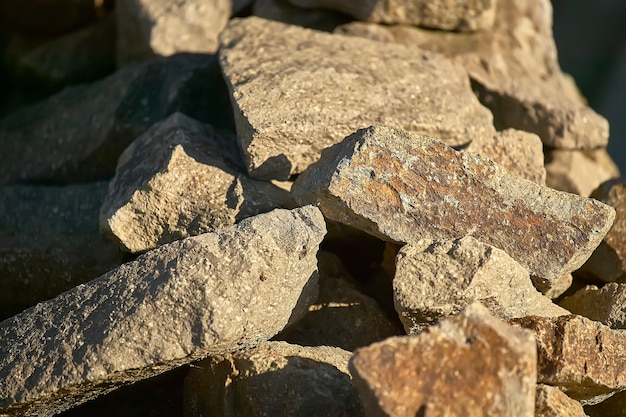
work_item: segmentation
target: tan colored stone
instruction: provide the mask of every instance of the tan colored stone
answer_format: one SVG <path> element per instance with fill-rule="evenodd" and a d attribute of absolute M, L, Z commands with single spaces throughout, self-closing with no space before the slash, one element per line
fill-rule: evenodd
<path fill-rule="evenodd" d="M 538 382 L 558 387 L 569 396 L 586 404 L 595 404 L 626 388 L 626 332 L 611 329 L 598 322 L 576 315 L 570 315 L 552 318 L 534 316 L 510 320 L 510 322 L 533 331 L 537 339 L 538 361 Z"/>
<path fill-rule="evenodd" d="M 210 358 L 197 363 L 191 368 L 185 380 L 185 417 L 283 416 L 287 417 L 328 416 L 362 417 L 363 413 L 347 367 L 351 352 L 327 346 L 305 347 L 276 341 L 262 343 L 257 347 L 241 352 Z"/>
<path fill-rule="evenodd" d="M 182 52 L 205 53 L 216 53 L 218 49 L 218 35 L 227 23 L 232 11 L 232 0 L 185 0 L 174 2 L 167 0 L 117 0 L 115 5 L 117 20 L 117 62 L 119 67 L 133 61 L 148 59 L 156 55 L 167 56 Z"/>
<path fill-rule="evenodd" d="M 573 282 L 573 275 L 570 273 L 568 273 L 559 278 L 548 285 L 544 286 L 537 286 L 538 290 L 547 297 L 554 300 L 559 297 L 563 294 L 572 286 Z"/>
<path fill-rule="evenodd" d="M 569 314 L 568 311 L 554 304 L 535 289 L 528 273 L 522 266 L 503 251 L 468 236 L 461 239 L 404 246 L 399 252 L 396 262 L 396 272 L 393 282 L 395 307 L 408 334 L 419 333 L 426 327 L 449 316 L 457 314 L 468 305 L 474 302 L 482 303 L 496 318 L 505 319 L 535 315 L 550 317 Z"/>
<path fill-rule="evenodd" d="M 536 373 L 536 354 L 534 338 L 530 332 L 520 331 L 492 317 L 485 308 L 477 304 L 469 305 L 461 314 L 431 327 L 418 336 L 394 337 L 358 350 L 350 361 L 350 369 L 367 416 L 412 417 L 422 415 L 445 416 L 503 416 L 527 417 L 534 416 Z"/>
<path fill-rule="evenodd" d="M 382 239 L 398 242 L 417 242 L 421 239 L 436 240 L 451 240 L 469 235 L 503 250 L 528 270 L 536 283 L 551 283 L 578 268 L 587 259 L 609 229 L 614 217 L 614 209 L 595 200 L 553 190 L 513 176 L 488 159 L 472 153 L 462 154 L 436 140 L 387 127 L 373 127 L 360 130 L 324 152 L 320 160 L 297 179 L 292 189 L 292 195 L 301 204 L 316 203 L 327 217 L 363 230 Z"/>
<path fill-rule="evenodd" d="M 219 133 L 209 125 L 203 124 L 180 113 L 176 113 L 156 124 L 132 143 L 120 157 L 115 177 L 110 181 L 109 192 L 100 211 L 100 223 L 102 230 L 125 250 L 133 253 L 142 252 L 176 240 L 232 226 L 242 219 L 278 208 L 290 208 L 296 206 L 288 192 L 269 183 L 252 179 L 237 170 L 241 164 L 236 146 L 236 138 Z"/>
<path fill-rule="evenodd" d="M 317 250 L 325 232 L 325 222 L 319 210 L 310 206 L 292 210 L 278 210 L 246 219 L 231 228 L 174 242 L 149 252 L 90 282 L 77 287 L 0 323 L 0 414 L 50 416 L 129 383 L 148 378 L 168 370 L 209 356 L 222 354 L 255 345 L 272 337 L 290 323 L 302 317 L 317 295 Z"/>
<path fill-rule="evenodd" d="M 546 171 L 544 167 L 544 161 L 543 146 L 539 137 L 535 134 L 513 129 L 508 129 L 496 133 L 490 137 L 483 136 L 475 138 L 463 151 L 479 153 L 491 159 L 512 174 L 531 181 L 541 185 L 546 185 Z"/>
<path fill-rule="evenodd" d="M 340 259 L 330 252 L 320 251 L 318 255 L 319 283 L 319 296 L 316 302 L 310 306 L 308 312 L 298 323 L 284 331 L 274 339 L 304 346 L 332 346 L 351 351 L 359 347 L 365 346 L 392 336 L 403 334 L 401 327 L 392 322 L 373 299 L 360 292 L 356 287 L 354 280 L 346 270 Z"/>
<path fill-rule="evenodd" d="M 472 78 L 475 91 L 479 94 L 482 103 L 494 113 L 494 123 L 498 129 L 515 128 L 537 134 L 547 146 L 568 149 L 591 149 L 606 146 L 609 134 L 608 121 L 596 113 L 571 92 L 571 83 L 563 75 L 558 64 L 556 47 L 552 33 L 552 7 L 549 0 L 499 0 L 493 30 L 469 34 L 427 30 L 407 25 L 399 25 L 373 29 L 367 28 L 364 23 L 357 22 L 338 28 L 335 32 L 360 36 L 373 36 L 377 39 L 389 40 L 389 35 L 399 43 L 441 53 L 464 66 Z"/>
<path fill-rule="evenodd" d="M 626 305 L 626 284 L 609 283 L 600 288 L 592 285 L 586 286 L 570 296 L 564 298 L 559 304 L 571 312 L 602 323 L 614 329 L 626 329 L 626 312 L 624 308 Z"/>
<path fill-rule="evenodd" d="M 586 263 L 581 268 L 580 273 L 596 280 L 607 282 L 626 282 L 626 180 L 616 179 L 604 183 L 590 195 L 596 199 L 615 208 L 616 212 L 616 218 L 611 228 L 598 247 L 594 252 Z"/>
<path fill-rule="evenodd" d="M 547 150 L 545 167 L 547 175 L 546 184 L 550 187 L 555 189 L 585 196 L 590 196 L 593 191 L 604 182 L 608 180 L 618 178 L 620 175 L 619 169 L 610 156 L 605 148 L 587 151 L 571 150 L 559 150 L 555 149 Z"/>
<path fill-rule="evenodd" d="M 577 401 L 570 398 L 559 389 L 548 385 L 538 384 L 537 389 L 535 411 L 535 417 L 586 417 L 586 415 L 581 404 Z"/>
<path fill-rule="evenodd" d="M 446 1 L 412 0 L 400 0 L 392 2 L 385 0 L 288 0 L 295 5 L 307 8 L 335 9 L 352 16 L 358 20 L 388 24 L 401 23 L 451 31 L 471 31 L 490 30 L 494 23 L 496 4 L 496 0 L 459 0 L 452 2 Z"/>
<path fill-rule="evenodd" d="M 491 136 L 494 132 L 491 115 L 487 109 L 480 105 L 471 90 L 467 75 L 462 68 L 439 55 L 399 45 L 389 45 L 363 39 L 328 34 L 251 17 L 246 19 L 233 19 L 221 36 L 220 60 L 224 74 L 231 88 L 238 135 L 250 175 L 262 179 L 286 179 L 292 174 L 299 173 L 318 159 L 323 149 L 338 142 L 357 129 L 376 124 L 390 125 L 435 137 L 451 145 L 465 144 L 479 136 Z"/>

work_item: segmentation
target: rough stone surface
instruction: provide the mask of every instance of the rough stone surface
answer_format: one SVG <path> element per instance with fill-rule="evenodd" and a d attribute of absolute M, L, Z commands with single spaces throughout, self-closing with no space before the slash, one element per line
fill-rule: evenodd
<path fill-rule="evenodd" d="M 562 295 L 572 286 L 573 282 L 573 274 L 565 274 L 565 275 L 550 283 L 552 285 L 544 286 L 546 287 L 538 286 L 537 289 L 543 294 L 547 297 L 554 300 L 558 298 Z"/>
<path fill-rule="evenodd" d="M 360 292 L 356 287 L 354 280 L 349 274 L 337 256 L 329 252 L 321 251 L 318 255 L 319 281 L 319 296 L 317 301 L 309 307 L 308 313 L 296 324 L 282 333 L 277 337 L 290 343 L 306 346 L 332 346 L 351 351 L 392 336 L 403 334 L 401 327 L 392 322 L 373 299 Z"/>
<path fill-rule="evenodd" d="M 248 170 L 253 177 L 268 179 L 286 179 L 292 174 L 301 172 L 319 158 L 321 150 L 340 141 L 355 130 L 375 124 L 389 125 L 435 137 L 451 145 L 467 144 L 473 137 L 493 135 L 492 117 L 488 110 L 480 105 L 471 91 L 467 75 L 462 68 L 439 55 L 400 45 L 389 45 L 363 39 L 333 35 L 252 17 L 245 19 L 233 19 L 221 35 L 220 63 L 233 95 L 233 106 L 241 148 L 245 153 Z M 263 51 L 262 58 L 257 52 L 261 47 Z"/>
<path fill-rule="evenodd" d="M 344 24 L 350 20 L 350 17 L 334 10 L 326 9 L 306 9 L 292 5 L 288 0 L 255 0 L 252 9 L 252 14 L 261 18 L 267 19 L 312 29 L 331 32 L 338 26 Z"/>
<path fill-rule="evenodd" d="M 585 287 L 579 290 L 574 294 L 563 299 L 558 303 L 564 308 L 575 314 L 581 315 L 595 321 L 598 321 L 614 329 L 626 329 L 626 288 L 626 284 L 608 283 L 601 288 L 591 285 Z"/>
<path fill-rule="evenodd" d="M 616 218 L 611 228 L 598 247 L 580 270 L 581 275 L 605 282 L 626 282 L 626 181 L 621 179 L 617 179 L 604 183 L 590 195 L 591 197 L 611 206 L 616 209 Z"/>
<path fill-rule="evenodd" d="M 541 185 L 546 185 L 546 171 L 544 167 L 544 161 L 543 146 L 540 139 L 537 135 L 519 130 L 513 129 L 508 129 L 496 133 L 490 137 L 483 136 L 475 138 L 463 151 L 474 152 L 488 157 L 512 174 L 531 181 Z"/>
<path fill-rule="evenodd" d="M 577 401 L 570 398 L 559 389 L 548 385 L 539 384 L 537 388 L 535 410 L 535 417 L 586 417 L 586 415 L 581 404 Z"/>
<path fill-rule="evenodd" d="M 545 168 L 547 173 L 546 184 L 550 187 L 555 189 L 585 196 L 590 196 L 593 191 L 604 182 L 608 180 L 620 177 L 620 171 L 604 148 L 586 151 L 572 150 L 565 150 L 551 149 L 546 152 L 546 161 Z"/>
<path fill-rule="evenodd" d="M 116 4 L 117 28 L 117 63 L 121 66 L 133 61 L 147 59 L 156 55 L 167 56 L 180 52 L 203 53 L 216 53 L 218 49 L 218 36 L 221 30 L 226 26 L 232 10 L 232 0 L 186 0 L 174 2 L 167 0 L 117 0 Z"/>
<path fill-rule="evenodd" d="M 591 149 L 607 145 L 609 133 L 608 122 L 570 93 L 571 87 L 559 68 L 556 48 L 552 35 L 552 7 L 549 0 L 500 0 L 496 9 L 496 16 L 493 29 L 472 34 L 431 31 L 405 25 L 373 28 L 366 23 L 355 22 L 343 27 L 337 28 L 337 32 L 396 42 L 444 54 L 465 67 L 473 81 L 473 86 L 479 94 L 482 103 L 494 113 L 494 121 L 498 129 L 513 128 L 536 133 L 547 146 L 569 149 Z"/>
<path fill-rule="evenodd" d="M 529 417 L 534 416 L 536 373 L 536 352 L 534 339 L 529 331 L 520 331 L 492 317 L 485 308 L 474 303 L 456 317 L 447 319 L 416 336 L 394 337 L 358 350 L 350 361 L 350 370 L 367 416 L 412 417 L 422 415 L 445 416 L 504 416 Z"/>
<path fill-rule="evenodd" d="M 460 0 L 452 2 L 444 1 L 412 0 L 401 0 L 393 2 L 386 0 L 288 0 L 295 5 L 307 8 L 325 8 L 338 10 L 352 16 L 358 20 L 389 24 L 400 23 L 450 31 L 469 31 L 490 30 L 494 23 L 496 4 L 496 0 Z"/>
<path fill-rule="evenodd" d="M 0 185 L 22 181 L 56 183 L 95 181 L 112 178 L 118 157 L 133 140 L 156 122 L 178 110 L 196 118 L 197 113 L 211 115 L 211 106 L 202 100 L 189 100 L 190 96 L 197 97 L 205 94 L 215 101 L 215 87 L 205 87 L 211 67 L 216 63 L 214 57 L 198 55 L 179 55 L 167 58 L 157 58 L 144 63 L 125 67 L 105 79 L 92 84 L 69 88 L 43 101 L 20 109 L 0 119 Z M 202 77 L 202 84 L 198 85 L 197 75 Z M 205 115 L 199 120 L 210 122 Z"/>
<path fill-rule="evenodd" d="M 100 233 L 97 218 L 97 214 L 106 194 L 107 182 L 99 182 L 61 187 L 45 186 L 0 186 L 0 320 L 14 315 L 26 308 L 53 297 L 75 286 L 97 277 L 123 263 L 122 253 Z"/>
<path fill-rule="evenodd" d="M 535 315 L 550 317 L 569 314 L 568 311 L 554 304 L 535 289 L 528 273 L 523 267 L 503 251 L 468 236 L 461 239 L 420 245 L 406 245 L 400 251 L 396 260 L 396 271 L 393 283 L 395 307 L 408 334 L 419 333 L 426 327 L 446 317 L 457 314 L 465 307 L 474 302 L 479 302 L 489 310 L 491 314 L 498 318 L 505 319 Z"/>
<path fill-rule="evenodd" d="M 558 387 L 570 397 L 580 401 L 583 405 L 599 403 L 615 393 L 626 389 L 626 332 L 611 329 L 602 324 L 577 315 L 570 315 L 552 318 L 534 316 L 510 320 L 514 324 L 532 330 L 537 338 L 538 362 L 538 382 Z"/>
<path fill-rule="evenodd" d="M 11 415 L 30 415 L 49 416 L 127 383 L 147 378 L 173 368 L 202 358 L 252 346 L 275 335 L 292 320 L 301 317 L 317 295 L 316 252 L 325 232 L 325 224 L 320 211 L 310 206 L 291 211 L 280 210 L 246 219 L 231 228 L 186 239 L 162 246 L 98 278 L 0 323 L 0 413 Z"/>
<path fill-rule="evenodd" d="M 578 268 L 598 245 L 612 224 L 615 215 L 612 208 L 594 200 L 556 191 L 513 176 L 489 160 L 474 153 L 462 154 L 433 139 L 386 127 L 373 127 L 360 130 L 324 152 L 320 160 L 296 180 L 291 193 L 300 204 L 316 203 L 327 217 L 360 229 L 386 240 L 401 242 L 417 242 L 421 239 L 449 240 L 469 235 L 503 250 L 526 268 L 537 283 L 549 283 Z"/>
<path fill-rule="evenodd" d="M 192 367 L 185 381 L 185 417 L 283 416 L 288 417 L 313 416 L 327 416 L 350 417 L 364 416 L 347 368 L 350 352 L 328 346 L 304 347 L 283 342 L 266 342 L 253 349 L 242 352 L 212 358 L 199 362 Z"/>
<path fill-rule="evenodd" d="M 251 179 L 238 171 L 241 165 L 235 137 L 220 134 L 209 125 L 203 124 L 180 113 L 176 113 L 156 124 L 131 144 L 120 157 L 115 177 L 110 183 L 109 192 L 100 212 L 100 224 L 104 232 L 115 240 L 123 249 L 134 253 L 149 250 L 165 243 L 231 226 L 242 219 L 278 208 L 291 208 L 295 205 L 288 192 L 270 183 Z"/>

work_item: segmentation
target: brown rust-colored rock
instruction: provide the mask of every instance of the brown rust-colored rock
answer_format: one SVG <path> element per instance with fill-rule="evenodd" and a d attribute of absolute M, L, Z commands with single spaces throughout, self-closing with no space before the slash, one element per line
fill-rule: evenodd
<path fill-rule="evenodd" d="M 536 351 L 534 339 L 531 333 L 508 325 L 492 317 L 485 308 L 477 304 L 469 306 L 460 314 L 431 327 L 418 336 L 395 337 L 357 350 L 350 363 L 350 370 L 367 416 L 412 417 L 421 415 L 454 416 L 533 417 L 536 380 Z"/>
<path fill-rule="evenodd" d="M 496 318 L 505 319 L 535 315 L 550 317 L 569 314 L 568 311 L 554 304 L 535 289 L 528 273 L 523 267 L 503 251 L 468 236 L 457 240 L 403 246 L 396 259 L 396 270 L 393 282 L 395 307 L 408 334 L 418 333 L 427 326 L 446 317 L 457 314 L 465 307 L 473 302 L 482 303 Z"/>
<path fill-rule="evenodd" d="M 197 363 L 191 368 L 185 380 L 185 417 L 233 417 L 240 416 L 259 417 L 268 416 L 301 417 L 327 416 L 362 417 L 363 411 L 348 371 L 350 352 L 337 348 L 325 346 L 305 347 L 274 341 L 263 343 L 249 350 L 210 358 Z"/>
<path fill-rule="evenodd" d="M 115 177 L 110 181 L 109 192 L 100 211 L 100 223 L 102 230 L 120 245 L 124 250 L 135 253 L 142 252 L 172 241 L 232 226 L 242 219 L 278 208 L 290 208 L 295 205 L 288 192 L 270 183 L 251 179 L 243 171 L 234 136 L 221 134 L 209 125 L 203 124 L 180 113 L 176 113 L 156 124 L 132 143 L 120 157 Z"/>
<path fill-rule="evenodd" d="M 596 280 L 607 282 L 626 282 L 626 180 L 620 179 L 615 179 L 604 183 L 591 194 L 591 197 L 615 208 L 616 212 L 616 217 L 612 226 L 598 247 L 594 252 L 586 263 L 581 268 L 580 273 Z"/>
<path fill-rule="evenodd" d="M 580 267 L 599 243 L 609 229 L 614 217 L 614 209 L 595 200 L 556 191 L 513 176 L 488 159 L 472 153 L 461 154 L 437 140 L 386 127 L 372 127 L 360 130 L 324 152 L 320 160 L 299 177 L 292 188 L 292 195 L 301 204 L 316 203 L 327 217 L 350 225 L 386 240 L 401 242 L 417 242 L 421 239 L 448 240 L 469 235 L 503 250 L 526 268 L 538 283 L 551 282 Z"/>
<path fill-rule="evenodd" d="M 586 417 L 586 415 L 581 404 L 577 401 L 570 398 L 558 388 L 542 384 L 537 385 L 535 412 L 535 417 Z"/>
<path fill-rule="evenodd" d="M 437 54 L 399 45 L 390 45 L 364 39 L 329 34 L 252 17 L 245 19 L 233 19 L 221 35 L 220 63 L 232 93 L 232 101 L 240 144 L 251 176 L 263 179 L 286 179 L 292 174 L 299 173 L 318 159 L 323 149 L 340 141 L 355 130 L 375 124 L 389 125 L 435 137 L 451 145 L 468 144 L 474 137 L 494 135 L 491 113 L 480 104 L 471 90 L 467 74 L 460 66 Z"/>
<path fill-rule="evenodd" d="M 383 23 L 388 24 L 399 23 L 451 31 L 472 31 L 489 30 L 493 26 L 496 13 L 496 0 L 460 0 L 452 1 L 412 0 L 399 0 L 391 2 L 386 0 L 288 0 L 295 5 L 307 8 L 334 9 L 352 16 L 358 20 Z"/>
<path fill-rule="evenodd" d="M 569 315 L 553 318 L 548 318 L 533 316 L 511 320 L 510 322 L 533 331 L 537 339 L 538 361 L 538 382 L 561 388 L 567 395 L 586 404 L 595 404 L 626 388 L 626 332 L 614 330 L 598 322 L 576 315 Z"/>

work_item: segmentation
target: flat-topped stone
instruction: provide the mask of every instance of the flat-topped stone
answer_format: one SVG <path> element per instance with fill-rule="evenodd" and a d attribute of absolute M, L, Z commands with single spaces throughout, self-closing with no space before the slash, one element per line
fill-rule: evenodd
<path fill-rule="evenodd" d="M 615 215 L 614 209 L 595 200 L 553 190 L 511 175 L 490 160 L 473 153 L 462 154 L 434 139 L 387 127 L 372 127 L 358 131 L 324 152 L 320 160 L 297 179 L 292 189 L 293 196 L 301 204 L 317 204 L 327 217 L 360 229 L 382 239 L 403 243 L 430 240 L 447 240 L 470 236 L 501 249 L 527 269 L 538 284 L 551 282 L 580 267 L 598 245 L 611 226 Z"/>
<path fill-rule="evenodd" d="M 245 19 L 233 19 L 221 35 L 220 63 L 232 93 L 232 101 L 240 144 L 245 156 L 250 176 L 263 179 L 286 179 L 292 174 L 300 173 L 318 159 L 323 149 L 340 141 L 355 130 L 375 124 L 391 125 L 437 138 L 451 145 L 465 144 L 479 136 L 491 136 L 494 132 L 491 113 L 480 104 L 472 92 L 467 74 L 460 66 L 437 54 L 399 45 L 389 45 L 369 40 L 329 34 L 252 17 Z"/>

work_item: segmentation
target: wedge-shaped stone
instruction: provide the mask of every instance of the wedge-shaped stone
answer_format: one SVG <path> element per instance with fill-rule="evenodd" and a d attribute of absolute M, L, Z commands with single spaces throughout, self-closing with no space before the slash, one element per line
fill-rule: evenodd
<path fill-rule="evenodd" d="M 586 404 L 594 404 L 602 401 L 615 393 L 626 389 L 626 333 L 612 329 L 598 322 L 576 315 L 569 315 L 553 318 L 533 316 L 510 320 L 514 324 L 532 330 L 537 338 L 538 360 L 538 382 L 561 388 L 567 395 Z"/>
<path fill-rule="evenodd" d="M 170 369 L 208 356 L 227 353 L 268 339 L 284 328 L 289 321 L 301 317 L 317 295 L 317 249 L 325 233 L 325 222 L 319 210 L 310 206 L 291 211 L 280 210 L 246 219 L 236 226 L 217 232 L 189 238 L 162 246 L 98 278 L 0 323 L 0 414 L 49 416 L 125 384 L 150 377 Z"/>
<path fill-rule="evenodd" d="M 581 269 L 580 273 L 605 282 L 626 282 L 626 180 L 620 179 L 616 179 L 604 183 L 591 194 L 591 197 L 611 206 L 616 209 L 616 217 L 614 223 L 601 243 Z"/>
<path fill-rule="evenodd" d="M 231 226 L 242 219 L 278 208 L 290 208 L 295 205 L 288 192 L 268 182 L 253 180 L 238 170 L 241 165 L 235 137 L 220 134 L 208 125 L 203 124 L 180 113 L 176 113 L 163 121 L 158 123 L 132 143 L 120 157 L 115 176 L 109 185 L 109 193 L 101 209 L 100 222 L 102 229 L 124 249 L 131 252 L 142 252 L 173 241 Z"/>
<path fill-rule="evenodd" d="M 528 270 L 537 284 L 548 283 L 576 269 L 587 259 L 611 226 L 615 214 L 614 209 L 595 200 L 556 191 L 513 176 L 488 159 L 472 153 L 462 154 L 436 140 L 389 127 L 371 127 L 352 134 L 341 143 L 326 150 L 319 161 L 297 179 L 292 189 L 293 197 L 301 204 L 316 203 L 328 218 L 351 225 L 383 239 L 399 242 L 417 242 L 421 239 L 436 240 L 451 240 L 469 235 L 503 250 Z"/>
<path fill-rule="evenodd" d="M 463 0 L 451 2 L 447 1 L 417 0 L 401 0 L 393 2 L 386 0 L 288 0 L 293 4 L 302 7 L 310 8 L 335 9 L 352 16 L 359 20 L 389 24 L 399 23 L 451 31 L 467 31 L 488 30 L 493 26 L 496 8 L 496 0 Z"/>
<path fill-rule="evenodd" d="M 614 329 L 626 329 L 626 288 L 626 284 L 608 283 L 601 288 L 591 285 L 585 287 L 579 290 L 574 294 L 563 299 L 559 304 L 571 312 L 602 323 Z"/>
<path fill-rule="evenodd" d="M 226 79 L 230 86 L 239 140 L 251 175 L 258 178 L 287 179 L 291 174 L 299 173 L 319 158 L 321 150 L 340 141 L 355 130 L 375 124 L 390 125 L 436 137 L 451 145 L 465 144 L 475 137 L 493 134 L 492 117 L 488 110 L 481 106 L 471 90 L 467 74 L 461 67 L 439 55 L 400 45 L 388 45 L 368 40 L 329 34 L 252 17 L 245 19 L 233 19 L 221 35 L 220 62 Z"/>
<path fill-rule="evenodd" d="M 586 415 L 581 404 L 577 401 L 570 398 L 559 389 L 548 385 L 539 384 L 537 387 L 535 410 L 535 417 L 586 417 Z"/>
<path fill-rule="evenodd" d="M 581 102 L 580 98 L 571 93 L 571 83 L 560 70 L 555 42 L 552 33 L 552 6 L 550 0 L 499 0 L 496 9 L 496 17 L 492 30 L 469 34 L 427 30 L 407 25 L 385 26 L 356 22 L 337 28 L 336 32 L 395 42 L 441 53 L 464 66 L 472 78 L 473 84 L 483 104 L 492 110 L 497 129 L 514 128 L 536 133 L 547 146 L 567 149 L 593 149 L 607 145 L 609 134 L 608 121 Z"/>
<path fill-rule="evenodd" d="M 351 355 L 348 351 L 326 346 L 304 347 L 283 342 L 266 342 L 250 350 L 207 359 L 194 365 L 185 380 L 185 416 L 192 417 L 279 416 L 297 417 L 329 416 L 362 417 L 363 413 L 356 390 L 353 386 L 347 367 Z"/>
<path fill-rule="evenodd" d="M 469 237 L 455 240 L 421 245 L 405 245 L 396 257 L 396 271 L 393 283 L 395 307 L 408 334 L 418 333 L 427 326 L 448 316 L 457 314 L 465 307 L 473 302 L 479 302 L 489 310 L 493 316 L 503 319 L 536 315 L 549 317 L 569 314 L 569 312 L 553 303 L 537 291 L 533 285 L 528 272 L 522 266 L 503 251 Z"/>
<path fill-rule="evenodd" d="M 350 370 L 367 416 L 412 417 L 422 415 L 447 416 L 497 416 L 534 417 L 536 375 L 536 351 L 534 338 L 530 332 L 512 327 L 491 316 L 485 308 L 478 304 L 471 304 L 460 314 L 431 327 L 418 336 L 394 337 L 358 350 L 350 361 Z"/>

